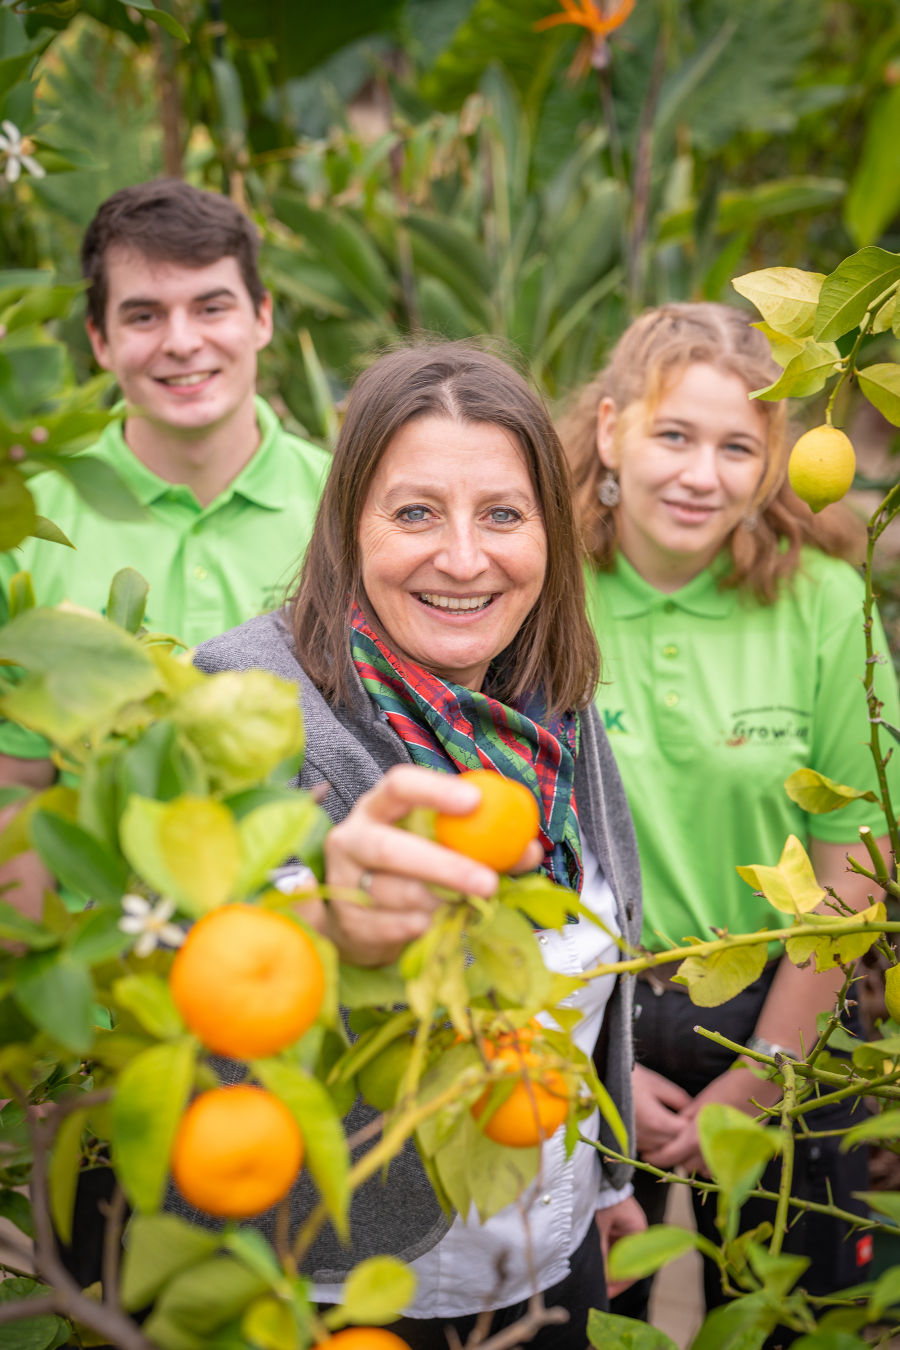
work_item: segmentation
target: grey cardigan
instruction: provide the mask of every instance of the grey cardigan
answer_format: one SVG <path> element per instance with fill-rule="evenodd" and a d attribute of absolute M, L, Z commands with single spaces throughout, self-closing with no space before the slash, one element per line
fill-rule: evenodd
<path fill-rule="evenodd" d="M 209 673 L 262 668 L 299 685 L 307 740 L 299 783 L 304 789 L 327 783 L 324 808 L 335 824 L 344 818 L 355 803 L 392 765 L 411 762 L 406 748 L 372 702 L 352 668 L 350 698 L 346 706 L 330 707 L 299 663 L 283 610 L 261 616 L 199 646 L 193 658 L 197 667 Z M 305 1272 L 320 1284 L 339 1283 L 353 1264 L 371 1255 L 388 1252 L 408 1262 L 434 1247 L 450 1226 L 434 1196 L 411 1142 L 392 1163 L 385 1179 L 374 1177 L 354 1194 L 350 1216 L 352 1250 L 342 1246 L 331 1227 L 324 1229 L 304 1264 Z M 630 944 L 638 943 L 641 926 L 640 879 L 637 850 L 629 808 L 606 735 L 593 706 L 583 714 L 575 782 L 580 828 L 615 895 L 619 927 Z M 631 1093 L 632 1045 L 632 978 L 618 978 L 604 1021 L 606 1052 L 602 1075 L 633 1139 L 633 1113 Z M 302 1176 L 292 1196 L 293 1221 L 298 1225 L 316 1200 L 311 1183 Z M 603 1186 L 623 1187 L 631 1172 L 624 1164 L 603 1164 Z M 374 1113 L 359 1100 L 345 1122 L 349 1134 L 368 1122 Z M 600 1137 L 615 1147 L 614 1137 L 603 1122 Z M 225 1077 L 240 1077 L 239 1065 L 229 1065 Z M 269 1230 L 271 1216 L 263 1216 L 259 1226 Z"/>

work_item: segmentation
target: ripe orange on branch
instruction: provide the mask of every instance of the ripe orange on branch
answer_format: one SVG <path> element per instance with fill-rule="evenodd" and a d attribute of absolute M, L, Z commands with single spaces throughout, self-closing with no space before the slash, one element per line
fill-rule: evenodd
<path fill-rule="evenodd" d="M 453 815 L 438 811 L 435 821 L 435 837 L 439 843 L 500 872 L 507 872 L 518 862 L 528 844 L 538 836 L 540 823 L 538 804 L 532 792 L 523 784 L 489 770 L 472 770 L 460 776 L 478 788 L 481 794 L 481 801 L 474 810 L 464 815 Z"/>
<path fill-rule="evenodd" d="M 549 1138 L 565 1122 L 569 1107 L 569 1090 L 564 1076 L 539 1053 L 531 1049 L 535 1031 L 527 1027 L 518 1031 L 501 1035 L 496 1041 L 486 1041 L 482 1048 L 489 1061 L 500 1061 L 504 1068 L 504 1077 L 514 1077 L 518 1079 L 512 1091 L 484 1122 L 483 1133 L 495 1142 L 512 1147 L 532 1147 Z M 493 1089 L 488 1089 L 471 1108 L 477 1120 L 487 1111 Z"/>
<path fill-rule="evenodd" d="M 280 1201 L 289 1191 L 303 1163 L 303 1139 L 291 1111 L 276 1096 L 258 1087 L 243 1084 L 204 1092 L 189 1105 L 176 1132 L 171 1161 L 172 1176 L 179 1191 L 190 1204 L 211 1215 L 229 1218 L 243 1218 L 258 1214 Z"/>
<path fill-rule="evenodd" d="M 211 1051 L 234 1058 L 247 1059 L 273 1054 L 293 1043 L 314 1023 L 320 1011 L 325 989 L 325 976 L 320 958 L 309 936 L 285 915 L 248 904 L 232 904 L 210 911 L 191 928 L 172 965 L 169 978 L 172 997 L 187 1026 Z"/>

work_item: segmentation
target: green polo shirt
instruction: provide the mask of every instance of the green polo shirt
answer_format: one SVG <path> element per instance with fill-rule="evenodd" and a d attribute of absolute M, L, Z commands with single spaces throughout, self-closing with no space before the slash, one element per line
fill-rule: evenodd
<path fill-rule="evenodd" d="M 724 558 L 678 591 L 666 595 L 645 582 L 621 555 L 613 572 L 587 571 L 588 611 L 603 658 L 602 682 L 595 695 L 624 781 L 635 822 L 644 884 L 644 944 L 658 950 L 667 944 L 660 938 L 709 937 L 711 924 L 740 932 L 789 923 L 736 875 L 736 864 L 777 863 L 788 835 L 850 844 L 864 823 L 881 836 L 886 826 L 877 806 L 861 801 L 828 815 L 809 815 L 786 797 L 783 782 L 796 768 L 811 767 L 853 787 L 878 789 L 868 743 L 869 725 L 862 685 L 865 653 L 862 619 L 863 584 L 851 565 L 804 549 L 801 568 L 771 606 L 715 584 L 728 562 Z M 890 662 L 875 669 L 886 720 L 898 726 L 898 688 Z M 894 803 L 900 802 L 900 754 L 888 766 Z M 884 654 L 889 650 L 880 623 L 876 620 L 875 647 Z"/>
<path fill-rule="evenodd" d="M 31 481 L 39 512 L 59 524 L 77 550 L 30 537 L 19 549 L 0 555 L 0 585 L 22 568 L 31 572 L 38 603 L 54 605 L 64 600 L 98 611 L 104 610 L 112 577 L 121 567 L 134 567 L 150 585 L 145 623 L 149 629 L 174 634 L 191 647 L 277 605 L 305 551 L 331 458 L 327 452 L 284 431 L 267 402 L 255 400 L 261 444 L 249 462 L 220 495 L 204 508 L 189 488 L 163 480 L 144 466 L 126 446 L 120 422 L 111 424 L 88 453 L 112 465 L 148 511 L 145 520 L 123 522 L 104 517 L 84 502 L 61 475 L 49 472 Z M 0 752 L 32 759 L 46 755 L 46 742 L 13 723 L 0 723 Z"/>

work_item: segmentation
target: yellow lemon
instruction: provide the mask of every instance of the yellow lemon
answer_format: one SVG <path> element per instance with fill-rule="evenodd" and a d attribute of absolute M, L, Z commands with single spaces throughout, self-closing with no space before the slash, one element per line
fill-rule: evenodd
<path fill-rule="evenodd" d="M 854 449 L 850 440 L 843 431 L 828 425 L 822 425 L 810 430 L 800 437 L 794 446 L 789 461 L 788 474 L 792 490 L 816 512 L 842 498 L 852 485 L 856 465 Z"/>
<path fill-rule="evenodd" d="M 900 1023 L 900 965 L 894 965 L 885 971 L 885 1003 L 889 1015 L 895 1022 Z"/>

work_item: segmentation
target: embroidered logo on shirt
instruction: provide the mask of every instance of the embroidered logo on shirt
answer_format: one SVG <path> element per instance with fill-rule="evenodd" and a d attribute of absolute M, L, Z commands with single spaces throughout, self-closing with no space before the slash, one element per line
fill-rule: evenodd
<path fill-rule="evenodd" d="M 737 710 L 731 716 L 731 727 L 725 738 L 725 744 L 730 747 L 740 747 L 751 743 L 760 744 L 785 740 L 797 740 L 808 741 L 810 733 L 810 714 L 804 710 L 775 706 Z"/>
<path fill-rule="evenodd" d="M 604 708 L 602 712 L 605 730 L 609 733 L 616 733 L 627 734 L 623 721 L 625 715 L 626 709 L 622 708 L 615 710 Z"/>

